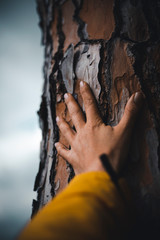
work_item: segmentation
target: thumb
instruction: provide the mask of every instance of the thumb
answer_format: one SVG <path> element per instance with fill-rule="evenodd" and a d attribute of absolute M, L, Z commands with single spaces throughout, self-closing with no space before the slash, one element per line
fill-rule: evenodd
<path fill-rule="evenodd" d="M 144 96 L 142 92 L 137 92 L 131 96 L 126 105 L 125 109 L 124 114 L 118 126 L 123 129 L 126 128 L 131 130 L 134 125 L 139 112 L 142 107 L 142 106 L 144 102 Z"/>

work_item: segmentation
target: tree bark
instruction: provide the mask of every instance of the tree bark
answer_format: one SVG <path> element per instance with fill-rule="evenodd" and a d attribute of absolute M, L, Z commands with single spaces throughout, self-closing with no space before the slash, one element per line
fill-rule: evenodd
<path fill-rule="evenodd" d="M 42 137 L 39 170 L 36 179 L 34 189 L 38 194 L 38 199 L 33 201 L 33 214 L 37 211 L 57 194 L 63 190 L 74 176 L 74 172 L 71 166 L 58 156 L 53 143 L 59 141 L 68 146 L 63 134 L 59 132 L 55 119 L 57 115 L 62 115 L 73 128 L 73 126 L 65 104 L 63 96 L 65 92 L 72 93 L 79 103 L 83 107 L 82 101 L 79 91 L 79 81 L 82 79 L 89 83 L 96 97 L 104 122 L 113 126 L 119 122 L 123 114 L 126 103 L 132 93 L 142 90 L 146 98 L 146 104 L 136 124 L 132 138 L 132 142 L 128 158 L 128 163 L 123 172 L 132 190 L 134 202 L 136 207 L 143 219 L 147 217 L 151 217 L 155 218 L 160 215 L 160 174 L 159 170 L 160 162 L 160 150 L 159 146 L 160 138 L 160 4 L 159 0 L 146 1 L 144 0 L 114 0 L 58 0 L 37 0 L 38 12 L 40 16 L 40 25 L 43 34 L 42 42 L 45 47 L 44 82 L 41 106 L 39 112 L 40 126 L 42 130 Z"/>

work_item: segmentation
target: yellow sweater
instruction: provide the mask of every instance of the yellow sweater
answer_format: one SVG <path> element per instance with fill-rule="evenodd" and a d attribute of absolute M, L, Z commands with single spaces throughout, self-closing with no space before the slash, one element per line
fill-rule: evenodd
<path fill-rule="evenodd" d="M 110 176 L 105 172 L 90 172 L 88 173 L 84 173 L 77 176 L 73 179 L 65 190 L 57 196 L 40 211 L 25 228 L 18 239 L 23 240 L 70 240 L 74 239 L 79 240 L 85 240 L 117 239 L 124 239 L 124 233 L 128 230 L 131 220 L 130 209 L 131 209 L 129 197 L 128 189 L 123 178 L 118 182 L 124 194 L 126 201 L 122 198 L 113 182 L 111 180 Z"/>

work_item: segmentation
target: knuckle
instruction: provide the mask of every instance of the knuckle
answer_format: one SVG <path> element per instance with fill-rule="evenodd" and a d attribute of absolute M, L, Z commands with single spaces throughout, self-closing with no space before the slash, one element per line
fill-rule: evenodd
<path fill-rule="evenodd" d="M 100 127 L 103 123 L 101 119 L 97 117 L 95 121 L 91 124 L 92 129 L 94 129 Z"/>
<path fill-rule="evenodd" d="M 96 122 L 96 124 L 98 127 L 102 125 L 103 124 L 104 124 L 101 118 L 97 117 Z"/>
<path fill-rule="evenodd" d="M 93 131 L 99 128 L 100 126 L 101 125 L 94 124 L 91 126 L 92 130 Z"/>
<path fill-rule="evenodd" d="M 67 132 L 69 129 L 70 128 L 68 124 L 63 120 L 62 119 L 59 123 L 59 127 L 62 132 L 63 130 L 63 133 Z"/>
<path fill-rule="evenodd" d="M 79 108 L 75 108 L 75 109 L 71 111 L 71 116 L 75 117 L 76 116 L 80 113 L 80 109 Z"/>
<path fill-rule="evenodd" d="M 84 102 L 87 107 L 88 107 L 94 104 L 94 99 L 92 98 L 86 98 Z"/>
<path fill-rule="evenodd" d="M 66 125 L 63 129 L 63 134 L 65 134 L 69 132 L 70 131 L 70 127 L 67 123 Z"/>

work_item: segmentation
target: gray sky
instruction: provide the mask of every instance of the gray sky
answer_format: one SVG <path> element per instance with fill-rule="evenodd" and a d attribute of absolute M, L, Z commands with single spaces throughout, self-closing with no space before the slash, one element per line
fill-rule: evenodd
<path fill-rule="evenodd" d="M 36 10 L 36 4 L 34 0 L 0 0 L 0 240 L 13 239 L 30 218 L 32 199 L 36 198 L 36 194 L 32 191 L 36 174 L 38 170 L 39 158 L 39 148 L 41 136 L 41 132 L 38 125 L 38 118 L 36 112 L 39 107 L 43 81 L 42 77 L 43 49 L 40 45 L 41 37 L 41 32 L 38 26 L 39 19 Z"/>

